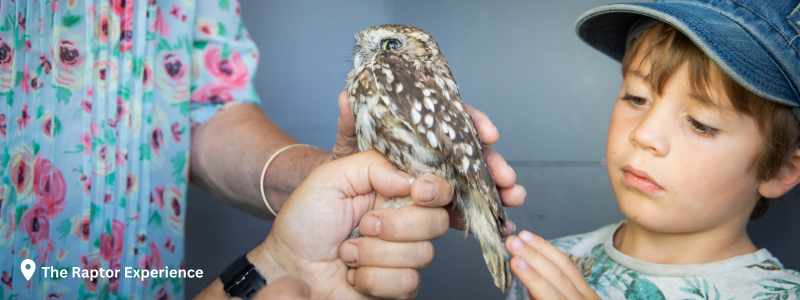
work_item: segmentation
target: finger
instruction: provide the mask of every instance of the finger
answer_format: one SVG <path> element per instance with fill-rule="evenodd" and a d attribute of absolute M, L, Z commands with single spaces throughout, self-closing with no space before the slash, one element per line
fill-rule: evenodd
<path fill-rule="evenodd" d="M 363 294 L 379 298 L 402 299 L 411 299 L 415 297 L 418 289 L 420 280 L 418 271 L 414 269 L 404 268 L 384 268 L 363 267 L 355 269 L 349 269 L 347 275 L 347 281 L 358 291 Z"/>
<path fill-rule="evenodd" d="M 349 136 L 355 138 L 355 132 L 354 121 L 350 106 L 348 100 L 348 96 L 347 92 L 343 90 L 340 93 L 338 97 L 339 113 L 339 129 L 347 129 L 339 132 L 345 136 Z"/>
<path fill-rule="evenodd" d="M 479 138 L 482 143 L 491 145 L 497 142 L 499 138 L 499 132 L 495 125 L 491 121 L 484 113 L 477 109 L 469 105 L 464 105 L 466 111 L 472 119 L 477 131 Z"/>
<path fill-rule="evenodd" d="M 505 222 L 505 226 L 502 230 L 502 235 L 505 236 L 513 235 L 516 230 L 516 224 L 512 221 L 508 219 L 507 218 Z"/>
<path fill-rule="evenodd" d="M 354 119 L 348 100 L 348 94 L 343 90 L 339 95 L 338 99 L 339 111 L 339 115 L 337 125 L 335 144 L 333 148 L 333 158 L 336 159 L 352 154 L 356 149 L 357 140 L 354 123 Z"/>
<path fill-rule="evenodd" d="M 530 266 L 521 257 L 514 257 L 510 260 L 512 273 L 516 276 L 527 289 L 531 299 L 575 299 L 573 298 L 567 298 L 562 294 L 538 272 Z"/>
<path fill-rule="evenodd" d="M 336 186 L 344 186 L 351 189 L 343 191 L 348 196 L 352 197 L 369 193 L 374 192 L 387 197 L 397 197 L 406 196 L 410 193 L 412 177 L 396 168 L 380 154 L 374 151 L 368 151 L 359 153 L 333 161 L 328 167 L 334 169 L 343 176 L 336 179 L 345 180 L 346 182 Z"/>
<path fill-rule="evenodd" d="M 445 234 L 449 225 L 449 217 L 446 210 L 442 208 L 431 208 L 414 206 L 399 208 L 390 208 L 374 210 L 367 213 L 360 221 L 359 230 L 364 236 L 377 237 L 386 241 L 402 242 L 425 241 L 431 240 L 439 237 Z"/>
<path fill-rule="evenodd" d="M 381 155 L 374 151 L 368 151 L 351 155 L 334 160 L 315 169 L 303 183 L 312 182 L 322 183 L 342 194 L 340 198 L 351 198 L 352 212 L 352 221 L 357 222 L 369 211 L 374 207 L 378 198 L 385 197 L 391 198 L 409 196 L 413 177 L 397 169 Z M 337 176 L 329 176 L 334 173 Z"/>
<path fill-rule="evenodd" d="M 419 269 L 428 266 L 432 261 L 434 254 L 434 248 L 431 242 L 391 242 L 369 237 L 346 240 L 339 248 L 339 256 L 342 261 L 350 267 L 362 267 L 407 268 Z"/>
<path fill-rule="evenodd" d="M 489 168 L 492 178 L 497 186 L 503 188 L 511 188 L 516 182 L 517 177 L 516 173 L 513 169 L 500 154 L 487 146 L 484 152 L 488 168 Z"/>
<path fill-rule="evenodd" d="M 517 184 L 510 188 L 499 189 L 500 196 L 502 200 L 504 206 L 511 207 L 519 207 L 523 205 L 526 199 L 527 195 L 526 189 L 522 186 Z"/>
<path fill-rule="evenodd" d="M 416 204 L 427 207 L 442 207 L 450 203 L 453 198 L 453 187 L 446 181 L 434 175 L 424 175 L 417 178 L 412 185 L 411 195 L 414 202 Z"/>
<path fill-rule="evenodd" d="M 541 237 L 525 230 L 523 230 L 519 235 L 520 239 L 533 249 L 555 264 L 570 280 L 576 287 L 580 291 L 585 294 L 587 292 L 591 290 L 591 289 L 581 273 L 569 257 Z"/>
<path fill-rule="evenodd" d="M 450 220 L 450 227 L 458 230 L 462 230 L 462 231 L 466 229 L 465 222 L 464 213 L 462 209 L 458 209 L 453 205 L 448 206 L 448 212 Z"/>
<path fill-rule="evenodd" d="M 273 282 L 270 282 L 268 286 L 257 292 L 254 299 L 265 300 L 282 300 L 305 299 L 310 299 L 310 287 L 303 281 L 293 277 L 285 276 Z"/>
<path fill-rule="evenodd" d="M 522 258 L 526 264 L 523 267 L 527 266 L 534 271 L 541 277 L 568 299 L 580 299 L 582 297 L 577 288 L 570 278 L 566 276 L 558 266 L 543 255 L 528 245 L 517 236 L 510 236 L 506 241 L 506 245 L 514 257 Z"/>
<path fill-rule="evenodd" d="M 411 176 L 401 171 L 382 157 L 381 155 L 374 164 L 369 165 L 368 172 L 370 184 L 374 191 L 381 195 L 388 197 L 396 197 L 407 196 L 411 191 L 411 183 L 413 179 Z M 375 152 L 371 152 L 374 156 L 380 156 Z"/>

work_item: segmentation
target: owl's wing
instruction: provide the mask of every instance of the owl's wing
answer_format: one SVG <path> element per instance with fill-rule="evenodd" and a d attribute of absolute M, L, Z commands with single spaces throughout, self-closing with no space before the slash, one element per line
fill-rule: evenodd
<path fill-rule="evenodd" d="M 451 73 L 446 63 L 436 64 L 431 68 L 416 66 L 411 62 L 392 55 L 385 55 L 380 63 L 375 65 L 379 72 L 373 72 L 376 83 L 396 105 L 389 105 L 389 112 L 409 125 L 420 139 L 439 152 L 444 162 L 452 167 L 457 198 L 456 205 L 457 211 L 463 212 L 467 232 L 472 232 L 480 242 L 485 261 L 495 281 L 495 285 L 504 291 L 509 289 L 511 281 L 511 273 L 507 261 L 508 256 L 502 238 L 505 232 L 506 216 L 495 184 L 483 158 L 482 147 L 472 120 L 461 102 L 460 95 Z"/>
<path fill-rule="evenodd" d="M 384 55 L 374 67 L 373 74 L 377 88 L 384 91 L 387 96 L 394 99 L 388 107 L 388 111 L 399 119 L 430 147 L 439 152 L 447 163 L 452 166 L 458 178 L 474 178 L 473 183 L 481 183 L 491 201 L 487 203 L 494 215 L 504 219 L 504 212 L 495 186 L 482 155 L 482 147 L 472 120 L 462 104 L 458 89 L 449 69 L 443 66 L 441 70 L 431 70 L 427 68 L 420 68 L 396 55 Z"/>
<path fill-rule="evenodd" d="M 416 175 L 432 171 L 446 179 L 450 179 L 457 195 L 454 211 L 463 213 L 467 231 L 473 233 L 481 245 L 486 263 L 495 280 L 495 285 L 504 291 L 508 290 L 511 280 L 511 274 L 507 262 L 508 255 L 502 240 L 506 218 L 498 192 L 483 158 L 482 147 L 472 120 L 461 102 L 459 91 L 445 62 L 427 65 L 423 62 L 408 60 L 391 53 L 381 53 L 375 62 L 349 79 L 348 90 L 353 99 L 357 133 L 361 151 L 374 147 L 399 167 Z"/>
<path fill-rule="evenodd" d="M 462 169 L 464 173 L 474 172 L 473 162 L 482 159 L 479 151 L 481 146 L 471 119 L 464 109 L 456 86 L 448 69 L 447 76 L 436 76 L 425 68 L 418 68 L 412 63 L 406 61 L 395 55 L 385 55 L 375 65 L 372 73 L 378 89 L 388 96 L 396 106 L 390 106 L 388 111 L 408 125 L 429 147 L 433 148 L 446 155 L 453 155 L 466 158 L 470 160 Z"/>

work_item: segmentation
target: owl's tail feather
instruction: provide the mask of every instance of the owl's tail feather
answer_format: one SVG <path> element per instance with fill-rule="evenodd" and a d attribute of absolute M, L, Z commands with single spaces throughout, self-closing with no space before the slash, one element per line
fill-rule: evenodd
<path fill-rule="evenodd" d="M 467 233 L 472 233 L 479 242 L 485 262 L 494 280 L 494 285 L 504 293 L 510 289 L 512 278 L 509 263 L 509 255 L 505 248 L 503 236 L 500 229 L 505 227 L 505 217 L 498 193 L 494 187 L 488 188 L 481 188 L 479 183 L 477 188 L 472 184 L 467 185 L 471 187 L 461 191 L 459 204 L 463 206 L 463 210 Z"/>

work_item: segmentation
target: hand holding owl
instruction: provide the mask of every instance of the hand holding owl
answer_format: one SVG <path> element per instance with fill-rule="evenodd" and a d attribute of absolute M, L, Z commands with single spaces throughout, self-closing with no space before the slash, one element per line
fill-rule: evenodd
<path fill-rule="evenodd" d="M 272 281 L 288 276 L 304 280 L 311 289 L 311 299 L 365 299 L 370 297 L 407 299 L 414 296 L 419 286 L 419 269 L 429 264 L 433 257 L 433 249 L 430 241 L 443 235 L 449 227 L 449 217 L 444 207 L 451 202 L 453 188 L 442 179 L 432 176 L 423 176 L 416 179 L 400 171 L 376 152 L 363 152 L 332 161 L 317 167 L 292 194 L 282 208 L 266 241 L 250 252 L 248 257 L 258 270 Z M 394 210 L 372 210 L 388 198 L 411 195 L 416 205 Z M 356 241 L 346 241 L 356 249 L 340 246 L 348 237 L 352 229 L 358 226 L 364 236 Z M 352 269 L 347 267 L 363 264 L 371 266 Z"/>

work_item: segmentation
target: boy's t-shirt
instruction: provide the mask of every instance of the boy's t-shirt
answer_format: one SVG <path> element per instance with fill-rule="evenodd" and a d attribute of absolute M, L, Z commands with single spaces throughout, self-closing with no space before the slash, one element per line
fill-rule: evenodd
<path fill-rule="evenodd" d="M 564 237 L 551 241 L 553 245 L 567 253 L 576 264 L 586 280 L 602 299 L 800 299 L 800 272 L 784 268 L 780 261 L 766 249 L 712 263 L 688 265 L 667 265 L 646 262 L 626 255 L 613 247 L 613 235 L 623 222 L 608 225 L 592 232 Z M 527 290 L 515 280 L 507 300 L 527 299 Z"/>

